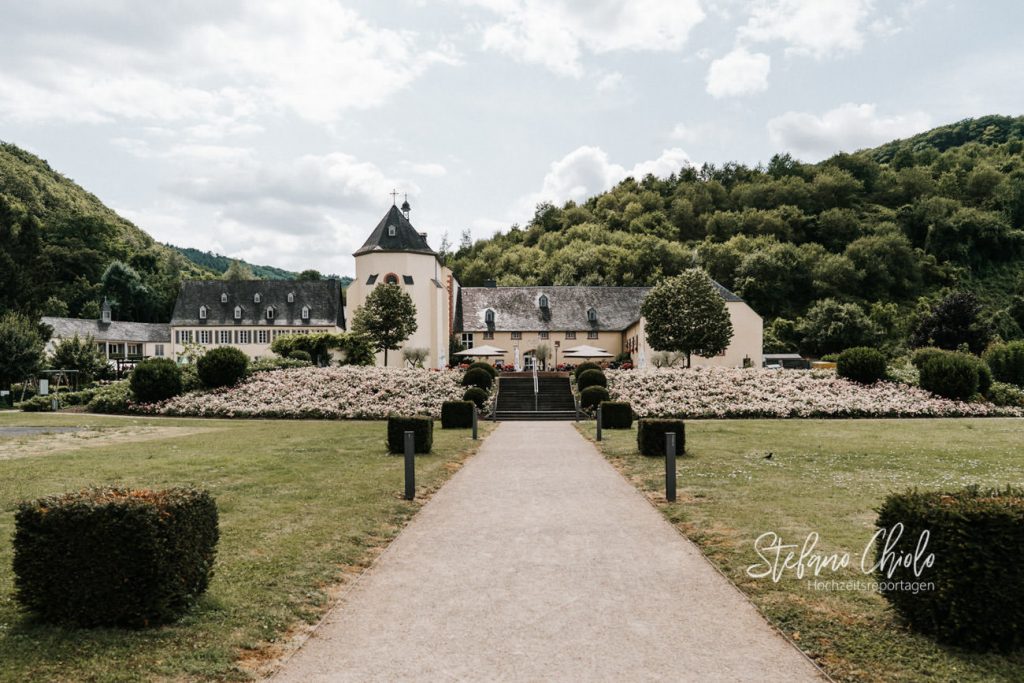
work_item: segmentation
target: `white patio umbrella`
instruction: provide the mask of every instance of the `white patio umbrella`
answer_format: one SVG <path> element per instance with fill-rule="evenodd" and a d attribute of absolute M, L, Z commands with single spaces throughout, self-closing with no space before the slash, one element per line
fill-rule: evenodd
<path fill-rule="evenodd" d="M 514 350 L 514 370 L 517 372 L 521 371 L 520 352 L 519 348 L 517 345 Z"/>
<path fill-rule="evenodd" d="M 493 346 L 487 345 L 483 345 L 457 352 L 455 355 L 463 357 L 479 357 L 504 356 L 507 352 L 506 350 Z"/>
<path fill-rule="evenodd" d="M 615 354 L 612 354 L 603 349 L 591 346 L 583 345 L 566 350 L 562 353 L 563 358 L 613 358 Z"/>

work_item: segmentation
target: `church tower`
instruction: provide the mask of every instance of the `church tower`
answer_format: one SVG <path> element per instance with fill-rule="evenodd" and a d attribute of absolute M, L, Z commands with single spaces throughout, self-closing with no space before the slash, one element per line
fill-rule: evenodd
<path fill-rule="evenodd" d="M 395 204 L 391 207 L 361 247 L 355 253 L 355 278 L 346 291 L 346 309 L 349 321 L 374 287 L 384 283 L 396 284 L 410 295 L 416 308 L 417 331 L 404 343 L 403 348 L 425 349 L 429 352 L 423 366 L 431 368 L 440 368 L 447 364 L 448 342 L 451 332 L 452 306 L 457 297 L 457 283 L 436 252 L 429 247 L 425 233 L 418 232 L 409 220 L 410 206 L 406 200 L 400 209 Z M 399 350 L 388 352 L 388 367 L 402 367 L 406 364 Z M 383 365 L 385 356 L 382 352 L 377 354 L 377 365 Z"/>

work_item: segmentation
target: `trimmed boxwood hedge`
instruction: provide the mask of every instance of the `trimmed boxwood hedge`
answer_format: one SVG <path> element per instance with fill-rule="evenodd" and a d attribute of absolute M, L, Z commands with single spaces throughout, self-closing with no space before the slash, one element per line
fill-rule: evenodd
<path fill-rule="evenodd" d="M 610 399 L 609 391 L 602 386 L 591 386 L 584 389 L 580 392 L 580 403 L 582 408 L 595 408 L 599 404 Z"/>
<path fill-rule="evenodd" d="M 433 418 L 426 416 L 390 416 L 388 419 L 387 430 L 388 448 L 391 453 L 400 454 L 404 453 L 404 431 L 414 431 L 414 453 L 428 453 L 432 450 L 433 434 Z"/>
<path fill-rule="evenodd" d="M 442 403 L 441 412 L 441 425 L 443 429 L 456 428 L 468 428 L 472 426 L 473 414 L 476 410 L 476 406 L 472 400 L 464 400 L 462 401 L 447 401 Z"/>
<path fill-rule="evenodd" d="M 913 556 L 924 530 L 929 534 L 924 552 L 917 564 L 921 574 L 915 573 L 913 563 L 901 567 L 889 562 L 877 572 L 882 594 L 914 629 L 947 643 L 978 650 L 994 649 L 1006 651 L 1024 647 L 1024 489 L 989 490 L 970 487 L 950 492 L 922 492 L 915 490 L 889 495 L 878 510 L 877 527 L 886 530 L 887 537 L 876 541 L 876 563 L 881 561 L 886 540 L 897 557 Z M 934 589 L 913 592 L 892 584 L 901 581 L 907 583 L 934 583 Z M 894 543 L 888 536 L 896 524 L 903 524 L 903 532 Z M 929 554 L 934 554 L 934 563 L 928 567 L 921 566 Z"/>
<path fill-rule="evenodd" d="M 225 346 L 212 349 L 199 358 L 196 365 L 198 376 L 203 385 L 208 388 L 216 388 L 233 385 L 246 376 L 249 364 L 249 358 L 237 347 Z"/>
<path fill-rule="evenodd" d="M 956 400 L 968 400 L 979 390 L 979 360 L 971 355 L 955 352 L 943 352 L 928 355 L 921 364 L 919 385 L 924 389 L 945 398 Z"/>
<path fill-rule="evenodd" d="M 495 379 L 498 375 L 498 371 L 491 364 L 481 361 L 477 361 L 471 364 L 470 364 L 467 370 L 470 369 L 479 368 L 484 370 L 490 374 Z"/>
<path fill-rule="evenodd" d="M 659 457 L 665 455 L 666 445 L 665 433 L 676 432 L 676 455 L 682 455 L 685 451 L 685 424 L 682 419 L 660 418 L 643 418 L 638 421 L 637 443 L 639 452 L 644 455 Z"/>
<path fill-rule="evenodd" d="M 470 368 L 463 374 L 462 383 L 463 386 L 473 386 L 478 387 L 486 391 L 489 391 L 494 382 L 494 376 L 482 368 Z"/>
<path fill-rule="evenodd" d="M 218 510 L 209 492 L 188 488 L 160 490 L 134 490 L 122 488 L 96 488 L 20 503 L 15 515 L 14 555 L 13 564 L 17 602 L 44 620 L 87 627 L 112 626 L 139 628 L 173 621 L 182 615 L 206 589 L 212 575 L 218 537 Z"/>
<path fill-rule="evenodd" d="M 983 357 L 992 371 L 995 380 L 1024 387 L 1024 341 L 1014 341 L 1004 344 L 993 344 L 985 352 Z"/>
<path fill-rule="evenodd" d="M 607 387 L 607 378 L 601 370 L 597 370 L 591 369 L 579 374 L 576 379 L 578 388 L 581 392 L 587 388 L 594 386 Z"/>
<path fill-rule="evenodd" d="M 839 377 L 863 384 L 872 384 L 884 378 L 886 374 L 887 366 L 885 355 L 876 349 L 868 347 L 855 347 L 844 350 L 838 357 L 836 370 Z"/>
<path fill-rule="evenodd" d="M 602 427 L 610 429 L 627 429 L 631 428 L 633 420 L 633 415 L 630 403 L 626 402 L 603 401 L 600 405 L 602 416 Z"/>
<path fill-rule="evenodd" d="M 473 387 L 469 387 L 464 393 L 463 400 L 473 402 L 478 408 L 482 409 L 486 403 L 489 397 L 489 393 L 485 390 L 475 386 Z"/>
<path fill-rule="evenodd" d="M 130 376 L 129 381 L 130 389 L 136 400 L 142 403 L 150 403 L 162 401 L 176 396 L 182 392 L 182 383 L 181 370 L 173 360 L 166 358 L 151 358 L 142 361 L 135 367 Z"/>
<path fill-rule="evenodd" d="M 574 371 L 574 376 L 578 379 L 581 374 L 589 370 L 601 370 L 601 367 L 596 363 L 589 361 L 587 361 L 575 367 Z"/>

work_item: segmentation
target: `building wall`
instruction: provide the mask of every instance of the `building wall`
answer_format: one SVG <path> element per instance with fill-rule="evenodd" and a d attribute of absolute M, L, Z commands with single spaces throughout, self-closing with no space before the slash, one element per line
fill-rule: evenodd
<path fill-rule="evenodd" d="M 399 286 L 410 295 L 416 308 L 417 322 L 417 331 L 404 343 L 402 348 L 426 348 L 430 351 L 425 366 L 434 368 L 443 367 L 447 362 L 449 326 L 449 282 L 450 270 L 440 264 L 436 257 L 432 255 L 402 252 L 381 252 L 355 256 L 355 278 L 346 290 L 346 312 L 350 329 L 357 308 L 362 305 L 372 288 L 383 283 L 386 275 L 392 273 L 398 276 Z M 401 368 L 404 364 L 401 349 L 388 351 L 388 366 Z M 366 281 L 371 274 L 377 274 L 378 278 L 374 285 L 367 285 Z M 402 275 L 410 275 L 413 279 L 413 285 L 404 284 Z M 385 353 L 377 353 L 377 365 L 383 365 Z M 434 280 L 442 285 L 435 285 Z"/>
<path fill-rule="evenodd" d="M 588 330 L 577 330 L 575 339 L 565 339 L 565 332 L 549 332 L 548 339 L 541 339 L 539 331 L 521 331 L 522 338 L 518 340 L 512 339 L 512 331 L 495 331 L 492 338 L 485 338 L 485 332 L 473 332 L 473 347 L 488 345 L 507 350 L 503 356 L 479 359 L 492 363 L 502 360 L 504 364 L 510 365 L 514 364 L 514 351 L 517 346 L 520 351 L 520 365 L 525 367 L 523 358 L 527 352 L 532 352 L 540 343 L 547 343 L 551 350 L 551 355 L 548 361 L 549 367 L 554 367 L 559 363 L 570 362 L 576 364 L 585 359 L 572 359 L 566 360 L 563 354 L 569 348 L 585 345 L 603 349 L 615 356 L 622 352 L 623 334 L 619 331 L 599 331 L 597 339 L 588 339 Z"/>
<path fill-rule="evenodd" d="M 267 326 L 227 325 L 196 325 L 196 326 L 171 327 L 171 342 L 167 345 L 168 351 L 167 356 L 180 361 L 189 342 L 184 338 L 189 332 L 193 343 L 208 349 L 223 346 L 232 346 L 241 350 L 253 360 L 275 356 L 269 347 L 274 338 L 286 334 L 339 333 L 344 331 L 339 326 L 316 326 L 271 328 Z M 235 332 L 249 332 L 251 343 L 235 343 Z M 232 343 L 219 343 L 221 331 L 231 332 Z M 209 342 L 201 342 L 201 333 L 210 333 Z M 261 343 L 259 332 L 265 332 L 267 341 Z"/>
<path fill-rule="evenodd" d="M 112 339 L 110 340 L 96 340 L 97 346 L 104 352 L 108 359 L 116 359 L 146 357 L 172 357 L 171 342 L 144 342 Z M 63 337 L 53 336 L 46 344 L 44 351 L 47 355 L 51 354 Z"/>
<path fill-rule="evenodd" d="M 725 302 L 733 327 L 733 338 L 724 355 L 707 358 L 696 356 L 691 357 L 691 365 L 695 367 L 715 366 L 720 367 L 743 368 L 745 358 L 749 358 L 752 367 L 761 367 L 763 355 L 763 320 L 744 302 Z M 633 340 L 636 350 L 632 354 L 634 362 L 638 362 L 641 349 L 645 357 L 648 368 L 650 364 L 652 354 L 658 351 L 651 348 L 646 339 L 645 322 L 642 318 L 628 328 L 623 335 L 627 345 Z"/>

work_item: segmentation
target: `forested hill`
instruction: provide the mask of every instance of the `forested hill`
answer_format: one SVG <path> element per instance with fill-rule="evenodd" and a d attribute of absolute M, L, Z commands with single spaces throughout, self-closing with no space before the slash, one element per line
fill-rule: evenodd
<path fill-rule="evenodd" d="M 192 248 L 178 247 L 171 245 L 166 246 L 178 252 L 188 260 L 219 275 L 223 275 L 235 259 L 225 256 Z M 242 265 L 247 267 L 257 279 L 276 280 L 294 279 L 297 273 L 270 266 L 250 264 L 244 261 L 239 261 Z"/>
<path fill-rule="evenodd" d="M 698 263 L 714 278 L 743 297 L 765 318 L 768 348 L 827 352 L 823 339 L 844 327 L 855 332 L 846 340 L 900 347 L 933 303 L 955 290 L 972 291 L 981 305 L 981 323 L 1005 338 L 1022 336 L 1024 312 L 1024 117 L 989 116 L 960 122 L 875 148 L 839 154 L 818 164 L 803 163 L 782 152 L 755 169 L 739 164 L 684 169 L 669 178 L 627 178 L 615 187 L 580 204 L 540 205 L 530 223 L 464 247 L 449 258 L 463 285 L 479 285 L 492 276 L 501 284 L 650 284 Z"/>
<path fill-rule="evenodd" d="M 121 320 L 168 321 L 181 277 L 212 277 L 213 273 L 186 260 L 104 205 L 99 199 L 50 167 L 47 162 L 11 144 L 0 142 L 0 314 L 11 309 L 31 315 L 42 314 L 99 317 L 99 302 L 105 294 L 115 303 L 115 315 Z"/>

